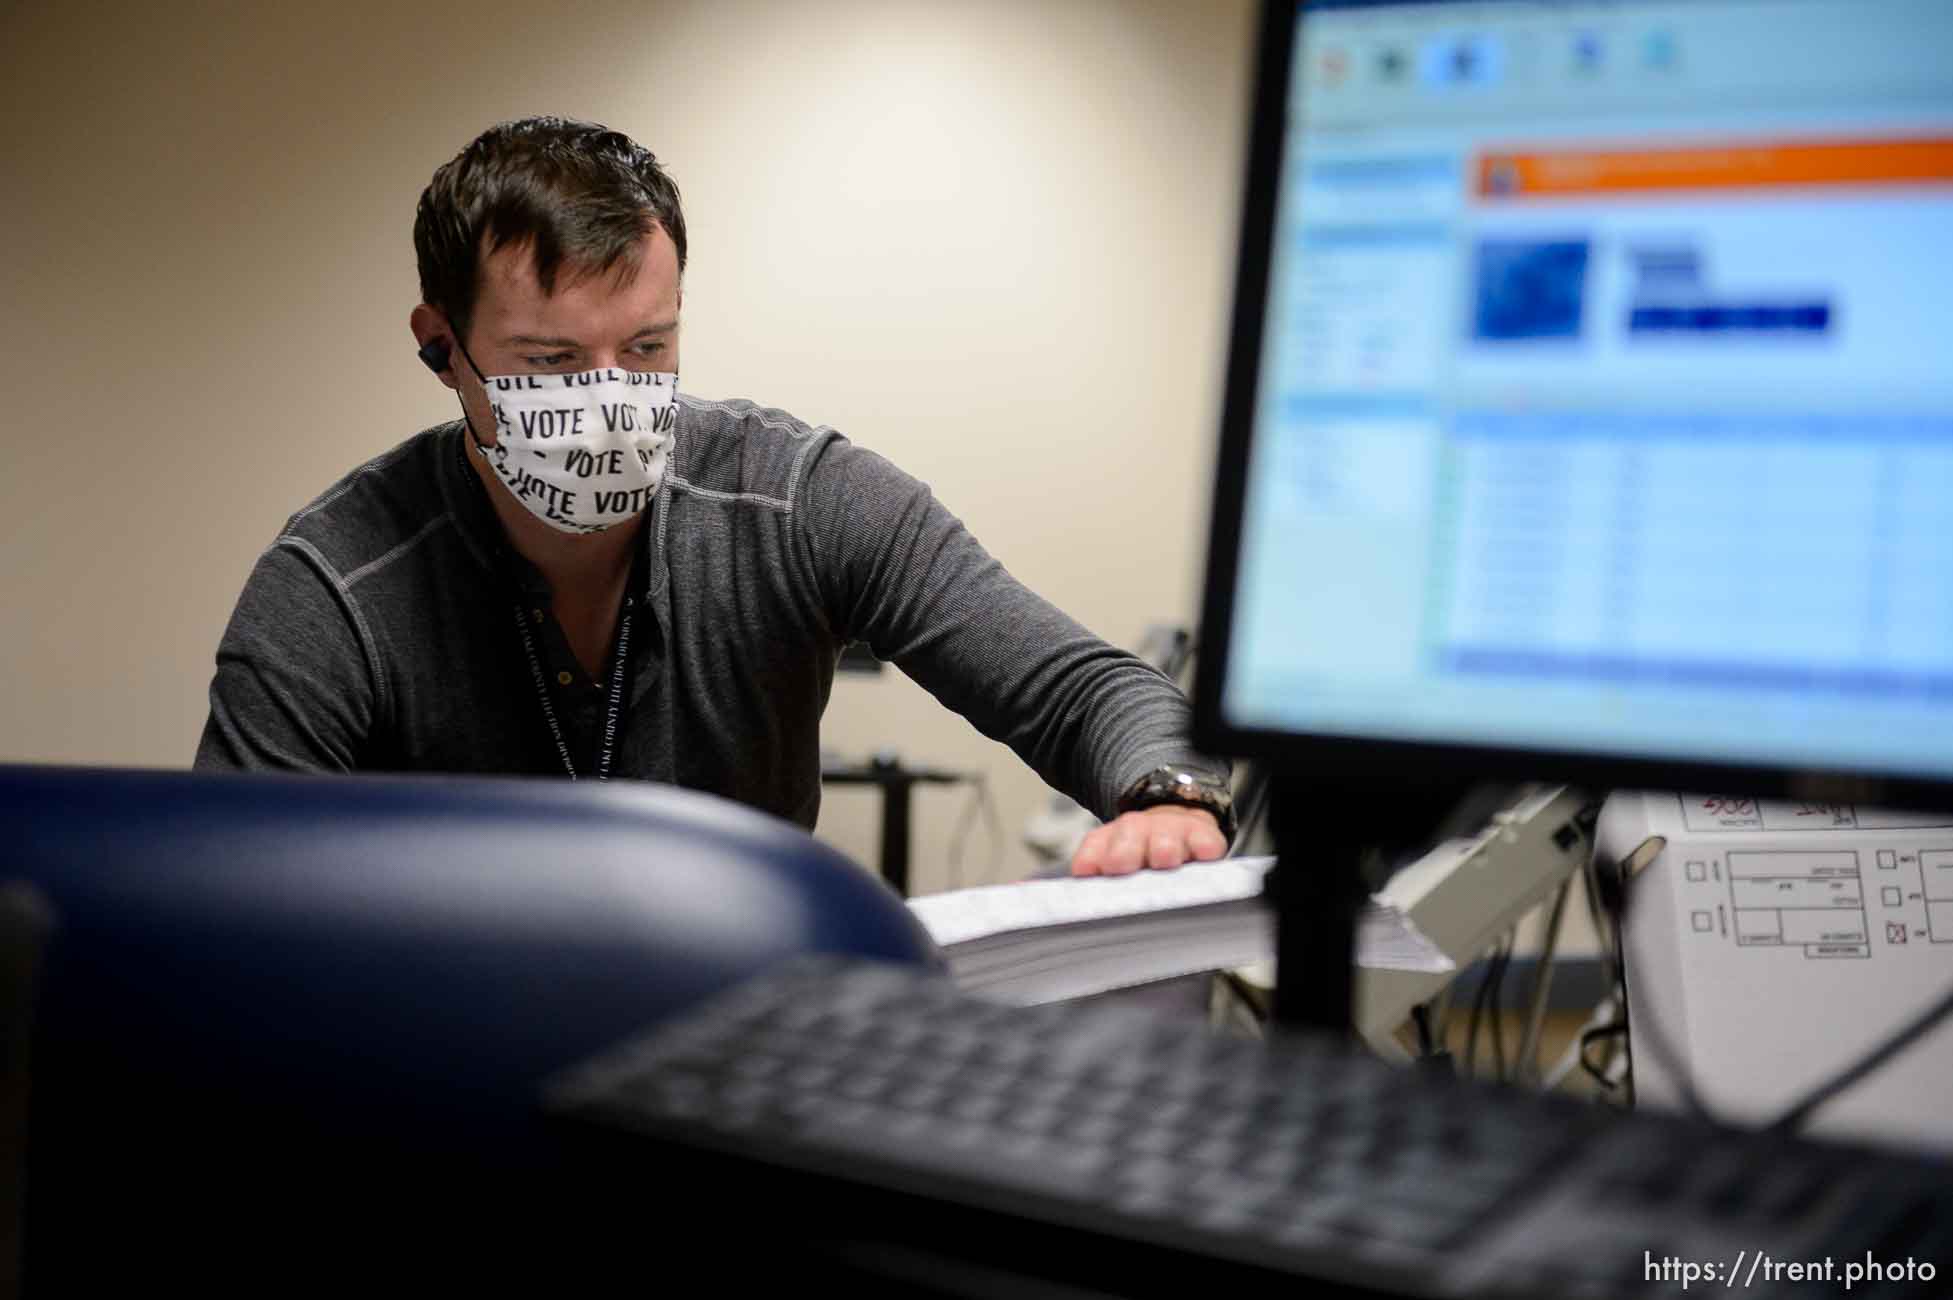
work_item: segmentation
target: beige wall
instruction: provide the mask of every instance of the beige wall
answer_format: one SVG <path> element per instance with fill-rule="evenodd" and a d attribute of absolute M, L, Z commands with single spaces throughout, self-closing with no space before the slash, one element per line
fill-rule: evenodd
<path fill-rule="evenodd" d="M 358 462 L 454 412 L 451 398 L 416 362 L 405 319 L 417 296 L 409 234 L 414 203 L 431 170 L 492 120 L 547 111 L 608 121 L 656 150 L 683 187 L 692 239 L 684 325 L 685 387 L 704 396 L 749 396 L 838 428 L 924 478 L 1017 575 L 1109 639 L 1131 645 L 1148 622 L 1193 618 L 1232 252 L 1250 29 L 1244 0 L 751 3 L 96 4 L 22 0 L 0 8 L 0 244 L 4 561 L 0 561 L 0 760 L 177 766 L 187 762 L 203 719 L 213 649 L 247 569 L 290 512 Z M 851 755 L 893 746 L 908 760 L 987 771 L 1008 839 L 999 876 L 1029 868 L 1016 836 L 1044 789 L 1015 759 L 895 674 L 837 683 L 826 740 Z M 963 793 L 919 794 L 918 888 L 939 887 Z M 820 831 L 859 859 L 874 858 L 873 797 L 833 791 Z M 980 832 L 965 879 L 990 872 Z"/>

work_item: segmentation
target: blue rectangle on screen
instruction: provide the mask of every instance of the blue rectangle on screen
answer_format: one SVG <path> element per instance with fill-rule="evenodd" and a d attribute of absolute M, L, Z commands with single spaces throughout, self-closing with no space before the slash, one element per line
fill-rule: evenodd
<path fill-rule="evenodd" d="M 1953 440 L 1953 415 L 1934 413 L 1723 412 L 1655 411 L 1526 411 L 1464 410 L 1454 414 L 1448 432 L 1459 439 L 1591 439 L 1611 441 L 1668 441 L 1835 442 L 1841 445 L 1943 443 Z"/>
<path fill-rule="evenodd" d="M 1474 337 L 1481 342 L 1578 339 L 1581 328 L 1589 245 L 1586 239 L 1511 240 L 1490 239 L 1481 241 L 1476 251 Z"/>
<path fill-rule="evenodd" d="M 1823 335 L 1828 331 L 1832 310 L 1827 302 L 1787 304 L 1722 304 L 1644 305 L 1631 308 L 1627 331 L 1633 335 L 1724 333 L 1728 334 Z"/>
<path fill-rule="evenodd" d="M 1456 176 L 1459 166 L 1458 160 L 1449 154 L 1331 159 L 1323 159 L 1306 164 L 1306 176 L 1309 184 L 1329 186 L 1344 185 L 1373 186 L 1397 184 L 1419 184 L 1450 181 Z"/>
<path fill-rule="evenodd" d="M 1431 399 L 1423 394 L 1409 393 L 1338 394 L 1298 392 L 1286 395 L 1281 408 L 1282 416 L 1289 421 L 1323 420 L 1418 419 L 1431 416 L 1434 409 Z"/>
<path fill-rule="evenodd" d="M 1450 238 L 1449 229 L 1441 223 L 1418 222 L 1410 223 L 1343 225 L 1309 225 L 1301 228 L 1298 241 L 1301 248 L 1312 252 L 1357 247 L 1393 247 L 1442 244 Z"/>
<path fill-rule="evenodd" d="M 1444 670 L 1461 675 L 1584 681 L 1620 685 L 1715 688 L 1921 699 L 1953 698 L 1953 675 L 1899 672 L 1870 668 L 1636 658 L 1632 656 L 1569 654 L 1519 648 L 1484 646 L 1451 646 L 1443 648 L 1439 659 Z"/>

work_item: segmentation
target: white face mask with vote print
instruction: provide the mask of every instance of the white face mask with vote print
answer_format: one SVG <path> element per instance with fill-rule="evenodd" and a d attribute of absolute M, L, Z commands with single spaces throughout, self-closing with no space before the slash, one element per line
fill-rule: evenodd
<path fill-rule="evenodd" d="M 676 374 L 607 368 L 570 374 L 525 374 L 481 377 L 493 414 L 497 444 L 491 449 L 475 444 L 501 482 L 534 515 L 558 531 L 575 534 L 595 533 L 636 518 L 653 500 L 664 474 L 675 423 Z"/>

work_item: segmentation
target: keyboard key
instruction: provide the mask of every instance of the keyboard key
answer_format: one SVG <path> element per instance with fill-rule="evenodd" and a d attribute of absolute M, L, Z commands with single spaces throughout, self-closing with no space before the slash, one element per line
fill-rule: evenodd
<path fill-rule="evenodd" d="M 841 1079 L 835 1088 L 841 1096 L 860 1101 L 870 1101 L 878 1099 L 890 1088 L 892 1081 L 887 1075 L 876 1073 L 856 1073 Z"/>
<path fill-rule="evenodd" d="M 1003 1098 L 992 1093 L 977 1093 L 970 1095 L 956 1096 L 944 1107 L 945 1113 L 962 1120 L 981 1122 L 989 1121 L 1002 1115 L 1006 1108 Z"/>
<path fill-rule="evenodd" d="M 1003 1122 L 1010 1128 L 1038 1135 L 1051 1133 L 1062 1123 L 1063 1115 L 1056 1107 L 1044 1106 L 1023 1109 L 1007 1115 Z"/>
<path fill-rule="evenodd" d="M 1107 1115 L 1087 1114 L 1082 1118 L 1074 1119 L 1063 1126 L 1062 1134 L 1066 1139 L 1090 1146 L 1110 1145 L 1120 1137 L 1126 1127 L 1117 1120 Z"/>
<path fill-rule="evenodd" d="M 786 1072 L 783 1079 L 785 1086 L 800 1091 L 812 1093 L 825 1088 L 838 1077 L 839 1072 L 833 1066 L 815 1063 L 798 1065 Z"/>
<path fill-rule="evenodd" d="M 1162 1156 L 1180 1146 L 1185 1140 L 1182 1133 L 1171 1128 L 1149 1126 L 1129 1132 L 1122 1142 L 1123 1147 L 1134 1154 L 1146 1156 Z"/>
<path fill-rule="evenodd" d="M 940 1084 L 911 1083 L 893 1090 L 887 1100 L 891 1105 L 907 1110 L 924 1112 L 937 1110 L 957 1095 Z"/>
<path fill-rule="evenodd" d="M 1240 1154 L 1240 1148 L 1231 1140 L 1206 1138 L 1190 1143 L 1182 1153 L 1182 1157 L 1188 1164 L 1204 1169 L 1224 1168 L 1235 1164 Z"/>
<path fill-rule="evenodd" d="M 931 1146 L 930 1168 L 944 1175 L 960 1174 L 981 1180 L 985 1185 L 1077 1198 L 1092 1198 L 1099 1187 L 1099 1164 L 1016 1157 L 979 1129 L 966 1136 L 943 1132 L 941 1142 Z M 916 1162 L 916 1143 L 875 1125 L 844 1125 L 829 1121 L 810 1124 L 798 1134 L 805 1142 L 863 1160 L 880 1159 L 899 1167 L 912 1167 Z"/>
<path fill-rule="evenodd" d="M 1130 1161 L 1120 1166 L 1118 1172 L 1119 1179 L 1125 1186 L 1161 1190 L 1180 1188 L 1187 1180 L 1187 1170 L 1177 1162 L 1157 1157 L 1148 1157 Z"/>

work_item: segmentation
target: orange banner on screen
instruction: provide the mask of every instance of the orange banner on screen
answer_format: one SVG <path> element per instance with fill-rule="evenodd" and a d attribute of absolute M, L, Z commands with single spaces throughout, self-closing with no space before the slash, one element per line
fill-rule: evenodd
<path fill-rule="evenodd" d="M 1644 191 L 1763 188 L 1768 187 L 1953 182 L 1953 137 L 1874 141 L 1838 141 L 1635 151 L 1558 151 L 1488 154 L 1477 160 L 1477 195 L 1490 198 L 1582 195 Z"/>

